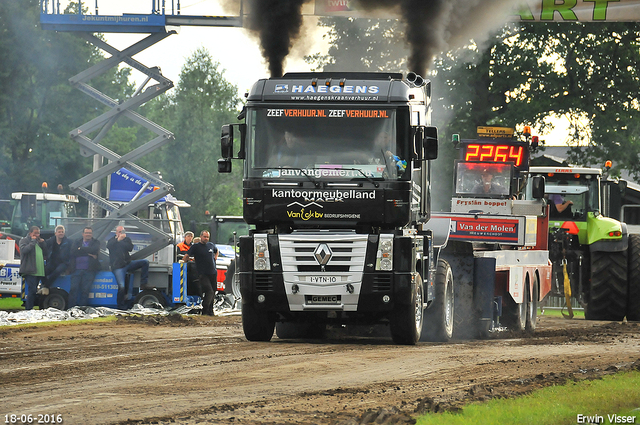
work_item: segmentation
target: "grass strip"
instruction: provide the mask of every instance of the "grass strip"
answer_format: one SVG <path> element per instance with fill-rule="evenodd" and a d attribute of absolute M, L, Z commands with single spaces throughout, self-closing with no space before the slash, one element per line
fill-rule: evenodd
<path fill-rule="evenodd" d="M 557 425 L 583 423 L 601 423 L 605 424 L 616 423 L 640 423 L 640 372 L 632 371 L 606 376 L 599 380 L 571 382 L 561 386 L 554 386 L 537 390 L 526 396 L 513 399 L 496 399 L 480 404 L 475 403 L 465 406 L 459 413 L 432 413 L 418 418 L 417 425 L 499 425 L 512 424 L 527 425 L 552 424 Z M 588 421 L 589 416 L 593 421 Z"/>

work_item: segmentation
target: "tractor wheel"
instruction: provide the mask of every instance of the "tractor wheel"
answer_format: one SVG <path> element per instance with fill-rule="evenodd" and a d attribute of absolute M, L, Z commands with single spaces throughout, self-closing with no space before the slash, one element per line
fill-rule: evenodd
<path fill-rule="evenodd" d="M 523 302 L 519 304 L 514 301 L 511 297 L 508 297 L 503 308 L 503 323 L 508 328 L 515 331 L 520 332 L 524 331 L 526 328 L 527 322 L 529 286 L 529 275 L 525 280 L 524 288 L 525 292 L 524 293 Z"/>
<path fill-rule="evenodd" d="M 390 317 L 390 329 L 393 341 L 397 344 L 408 345 L 415 345 L 420 338 L 423 324 L 424 303 L 423 292 L 423 283 L 420 275 L 416 273 L 412 286 L 410 303 L 396 304 L 395 308 Z"/>
<path fill-rule="evenodd" d="M 640 321 L 640 235 L 634 234 L 629 236 L 628 251 L 628 289 L 627 312 L 627 320 L 632 321 Z"/>
<path fill-rule="evenodd" d="M 259 310 L 247 302 L 242 302 L 242 324 L 245 337 L 250 341 L 271 341 L 274 332 L 275 318 L 270 313 Z"/>
<path fill-rule="evenodd" d="M 145 308 L 150 308 L 165 309 L 166 301 L 161 293 L 155 290 L 144 290 L 138 294 L 135 299 L 134 304 L 138 304 Z"/>
<path fill-rule="evenodd" d="M 591 285 L 589 295 L 589 299 L 585 308 L 585 318 L 588 320 L 597 320 L 620 321 L 624 318 L 627 307 L 627 250 L 616 252 L 600 252 L 596 251 L 591 253 Z"/>
<path fill-rule="evenodd" d="M 49 294 L 41 298 L 40 309 L 54 308 L 60 310 L 65 310 L 68 305 L 68 296 L 67 292 L 61 289 L 55 288 L 49 288 Z"/>
<path fill-rule="evenodd" d="M 444 260 L 439 260 L 436 272 L 435 281 L 435 298 L 432 304 L 425 310 L 424 317 L 421 341 L 430 341 L 447 342 L 453 337 L 454 319 L 454 293 L 453 276 L 450 265 Z"/>
<path fill-rule="evenodd" d="M 531 295 L 529 300 L 527 303 L 527 309 L 526 322 L 525 329 L 530 332 L 534 332 L 536 328 L 537 322 L 538 299 L 539 297 L 539 282 L 538 275 L 534 274 L 533 286 L 531 290 Z"/>

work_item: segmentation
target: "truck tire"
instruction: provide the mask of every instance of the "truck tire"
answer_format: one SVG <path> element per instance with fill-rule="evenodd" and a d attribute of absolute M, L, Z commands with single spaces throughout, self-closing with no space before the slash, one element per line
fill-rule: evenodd
<path fill-rule="evenodd" d="M 538 308 L 539 288 L 539 282 L 538 275 L 534 273 L 534 279 L 531 291 L 531 296 L 527 303 L 526 325 L 525 326 L 526 331 L 530 332 L 534 332 L 536 328 L 537 324 L 537 312 Z"/>
<path fill-rule="evenodd" d="M 144 290 L 138 294 L 134 300 L 134 304 L 138 304 L 145 308 L 153 308 L 162 309 L 166 306 L 166 301 L 161 293 L 156 290 Z"/>
<path fill-rule="evenodd" d="M 412 286 L 410 303 L 396 304 L 395 308 L 390 317 L 390 330 L 394 343 L 404 345 L 415 345 L 420 338 L 423 325 L 424 302 L 423 293 L 423 284 L 420 274 L 416 273 Z"/>
<path fill-rule="evenodd" d="M 525 331 L 527 322 L 529 283 L 529 276 L 527 276 L 525 280 L 524 290 L 525 290 L 523 302 L 519 304 L 514 301 L 511 297 L 508 297 L 503 308 L 503 314 L 502 318 L 503 324 L 512 330 L 519 332 Z"/>
<path fill-rule="evenodd" d="M 628 251 L 628 291 L 627 314 L 627 321 L 640 321 L 640 235 L 634 234 L 629 236 Z"/>
<path fill-rule="evenodd" d="M 453 337 L 454 319 L 454 293 L 453 276 L 450 265 L 446 261 L 442 259 L 438 261 L 435 278 L 435 298 L 432 304 L 425 310 L 422 331 L 421 341 L 447 342 Z"/>
<path fill-rule="evenodd" d="M 248 303 L 242 302 L 242 324 L 245 337 L 250 341 L 270 341 L 273 336 L 275 325 L 275 318 L 270 313 L 261 311 L 257 309 Z"/>
<path fill-rule="evenodd" d="M 616 252 L 604 252 L 596 251 L 591 253 L 591 283 L 588 302 L 585 308 L 585 318 L 588 320 L 596 320 L 619 321 L 623 320 L 627 309 L 627 273 L 628 269 L 627 258 L 627 250 Z"/>
<path fill-rule="evenodd" d="M 326 330 L 326 325 L 323 324 L 309 323 L 281 322 L 276 322 L 275 329 L 276 335 L 281 339 L 320 339 L 324 338 Z"/>
<path fill-rule="evenodd" d="M 54 308 L 60 310 L 65 310 L 68 305 L 68 296 L 67 292 L 61 289 L 57 288 L 50 288 L 48 295 L 42 297 L 40 304 L 40 309 Z"/>

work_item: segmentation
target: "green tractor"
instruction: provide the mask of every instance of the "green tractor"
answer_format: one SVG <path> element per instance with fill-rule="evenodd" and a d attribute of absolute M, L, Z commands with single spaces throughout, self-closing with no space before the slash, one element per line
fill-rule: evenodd
<path fill-rule="evenodd" d="M 558 167 L 530 167 L 530 176 L 540 175 L 545 178 L 545 195 L 548 199 L 549 209 L 549 256 L 553 266 L 552 292 L 568 297 L 573 295 L 584 308 L 586 319 L 620 321 L 624 319 L 636 321 L 640 319 L 640 234 L 630 234 L 626 224 L 610 217 L 606 210 L 612 205 L 619 205 L 622 192 L 626 187 L 624 183 L 603 178 L 602 170 L 593 168 Z"/>

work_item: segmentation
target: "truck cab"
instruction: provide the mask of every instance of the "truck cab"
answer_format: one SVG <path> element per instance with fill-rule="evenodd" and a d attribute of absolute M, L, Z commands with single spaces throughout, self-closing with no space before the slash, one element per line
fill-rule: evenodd
<path fill-rule="evenodd" d="M 10 202 L 13 210 L 9 226 L 2 228 L 2 231 L 18 236 L 26 236 L 30 227 L 35 225 L 41 228 L 41 236 L 46 239 L 54 234 L 55 227 L 63 222 L 63 220 L 77 216 L 76 207 L 79 202 L 77 195 L 45 193 L 47 192 L 37 193 L 16 192 L 12 193 Z"/>
<path fill-rule="evenodd" d="M 421 337 L 423 307 L 433 299 L 434 262 L 429 233 L 419 227 L 429 219 L 429 160 L 437 157 L 437 130 L 430 126 L 430 84 L 412 72 L 406 79 L 399 73 L 289 73 L 280 78 L 260 80 L 251 88 L 242 117 L 244 123 L 224 126 L 222 132 L 222 157 L 219 161 L 219 172 L 231 172 L 231 159 L 244 159 L 243 200 L 243 220 L 256 227 L 249 236 L 241 237 L 238 269 L 243 302 L 243 328 L 249 340 L 271 340 L 275 328 L 279 337 L 314 334 L 309 329 L 322 330 L 330 323 L 388 323 L 395 342 L 413 344 Z M 239 135 L 240 148 L 233 152 L 234 135 Z"/>

